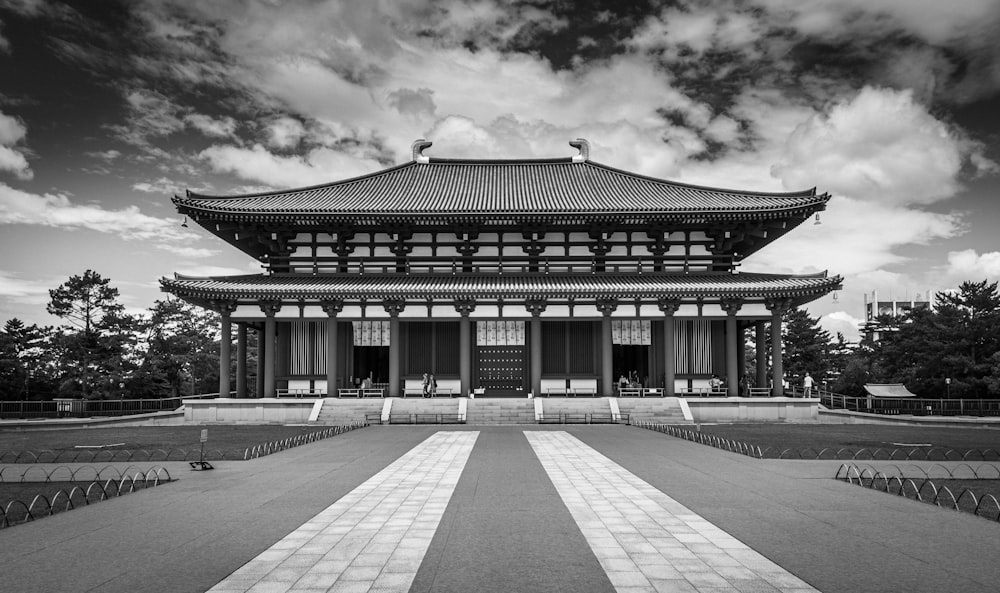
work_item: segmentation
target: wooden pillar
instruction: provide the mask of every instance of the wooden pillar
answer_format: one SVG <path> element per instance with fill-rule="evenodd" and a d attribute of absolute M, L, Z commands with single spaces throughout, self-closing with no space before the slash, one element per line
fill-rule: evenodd
<path fill-rule="evenodd" d="M 263 373 L 263 385 L 262 396 L 266 398 L 272 398 L 276 396 L 275 370 L 276 360 L 276 326 L 275 313 L 280 310 L 281 304 L 274 301 L 260 304 L 261 309 L 265 314 L 265 322 L 263 346 L 264 352 Z"/>
<path fill-rule="evenodd" d="M 471 361 L 472 357 L 471 336 L 471 321 L 468 312 L 461 314 L 459 330 L 459 352 L 460 396 L 468 397 L 472 392 Z"/>
<path fill-rule="evenodd" d="M 675 330 L 675 314 L 680 305 L 680 300 L 674 299 L 660 299 L 658 303 L 660 309 L 664 314 L 663 335 L 663 354 L 665 385 L 665 396 L 672 397 L 676 395 L 675 342 L 674 338 Z"/>
<path fill-rule="evenodd" d="M 786 300 L 773 300 L 766 303 L 768 309 L 772 312 L 771 327 L 772 371 L 772 396 L 777 397 L 784 396 L 783 379 L 782 338 L 781 334 L 782 320 L 782 316 L 790 307 L 790 302 Z"/>
<path fill-rule="evenodd" d="M 737 356 L 738 352 L 737 341 L 737 322 L 735 313 L 728 313 L 726 320 L 726 363 L 727 385 L 727 397 L 735 397 L 739 395 L 738 374 L 738 365 Z"/>
<path fill-rule="evenodd" d="M 526 303 L 526 307 L 532 316 L 529 329 L 530 341 L 530 385 L 531 391 L 534 397 L 541 397 L 542 363 L 542 332 L 540 316 L 547 306 L 547 302 L 543 300 L 531 300 Z"/>
<path fill-rule="evenodd" d="M 404 301 L 385 301 L 383 305 L 385 310 L 390 314 L 390 335 L 389 358 L 389 397 L 399 397 L 401 392 L 400 375 L 400 334 L 399 315 L 405 307 Z"/>
<path fill-rule="evenodd" d="M 237 323 L 237 344 L 236 377 L 236 398 L 247 398 L 247 327 L 245 323 Z"/>
<path fill-rule="evenodd" d="M 739 395 L 739 379 L 738 375 L 739 369 L 737 358 L 739 349 L 737 343 L 738 324 L 736 316 L 743 303 L 738 299 L 722 299 L 721 306 L 727 315 L 725 323 L 725 352 L 726 374 L 726 397 L 734 397 Z"/>
<path fill-rule="evenodd" d="M 600 390 L 604 396 L 609 397 L 614 396 L 613 359 L 612 327 L 611 316 L 617 307 L 617 299 L 598 299 L 597 308 L 602 312 L 601 331 L 601 385 Z"/>
<path fill-rule="evenodd" d="M 261 328 L 256 330 L 257 338 L 257 353 L 256 370 L 255 393 L 255 397 L 260 398 L 264 398 L 264 384 L 266 348 L 265 333 Z"/>
<path fill-rule="evenodd" d="M 337 396 L 337 387 L 336 383 L 338 372 L 338 325 L 337 316 L 343 308 L 343 303 L 339 300 L 321 302 L 323 310 L 327 313 L 326 327 L 327 341 L 326 355 L 327 397 Z"/>
<path fill-rule="evenodd" d="M 476 308 L 475 301 L 470 299 L 455 300 L 454 307 L 460 315 L 459 338 L 459 370 L 461 395 L 466 397 L 472 394 L 472 346 L 470 313 Z"/>
<path fill-rule="evenodd" d="M 230 391 L 230 372 L 232 356 L 231 355 L 231 341 L 232 337 L 230 312 L 222 309 L 221 314 L 220 364 L 219 365 L 219 397 L 229 397 Z"/>
<path fill-rule="evenodd" d="M 762 321 L 757 321 L 755 325 L 756 370 L 756 387 L 763 387 L 767 385 L 766 339 L 767 341 L 766 326 L 766 322 Z"/>

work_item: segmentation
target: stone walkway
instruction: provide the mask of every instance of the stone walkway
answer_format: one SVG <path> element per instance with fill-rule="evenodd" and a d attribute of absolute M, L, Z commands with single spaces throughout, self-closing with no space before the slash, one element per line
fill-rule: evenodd
<path fill-rule="evenodd" d="M 623 427 L 519 427 L 372 427 L 248 462 L 218 462 L 216 471 L 180 473 L 178 482 L 0 531 L 0 560 L 6 591 L 194 592 L 377 591 L 495 591 L 592 593 L 674 591 L 706 593 L 877 592 L 994 592 L 999 581 L 1000 524 L 832 480 L 838 466 L 829 462 L 754 460 L 645 430 Z"/>

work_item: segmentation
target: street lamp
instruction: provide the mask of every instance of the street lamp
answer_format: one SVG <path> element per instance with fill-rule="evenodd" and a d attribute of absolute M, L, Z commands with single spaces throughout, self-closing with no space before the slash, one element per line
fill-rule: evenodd
<path fill-rule="evenodd" d="M 946 387 L 946 397 L 950 399 L 950 390 L 951 378 L 947 378 L 945 379 Z"/>

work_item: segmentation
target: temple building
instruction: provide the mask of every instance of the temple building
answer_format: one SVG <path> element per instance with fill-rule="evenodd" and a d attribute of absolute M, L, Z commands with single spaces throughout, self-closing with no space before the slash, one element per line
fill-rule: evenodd
<path fill-rule="evenodd" d="M 272 397 L 292 391 L 314 395 L 416 395 L 425 372 L 436 377 L 440 394 L 519 397 L 566 394 L 672 396 L 712 389 L 734 397 L 747 385 L 756 395 L 782 393 L 781 314 L 840 288 L 840 276 L 739 273 L 743 260 L 824 209 L 830 196 L 812 190 L 766 193 L 686 185 L 629 172 L 591 161 L 587 141 L 569 142 L 579 153 L 567 158 L 499 160 L 434 158 L 424 154 L 431 142 L 414 142 L 411 161 L 360 177 L 300 189 L 231 196 L 211 196 L 188 192 L 173 199 L 179 212 L 262 264 L 263 274 L 161 279 L 163 291 L 222 314 L 221 368 L 230 368 L 232 323 L 237 325 L 235 386 L 223 372 L 219 391 L 242 397 Z M 246 369 L 248 331 L 258 332 L 258 381 L 249 394 Z M 755 329 L 757 352 L 772 352 L 770 362 L 758 355 L 756 368 L 744 369 L 745 331 Z"/>

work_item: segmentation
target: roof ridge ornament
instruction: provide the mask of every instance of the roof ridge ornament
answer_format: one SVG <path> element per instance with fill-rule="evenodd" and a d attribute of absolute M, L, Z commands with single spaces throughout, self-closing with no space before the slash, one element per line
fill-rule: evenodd
<path fill-rule="evenodd" d="M 578 138 L 569 142 L 569 145 L 579 150 L 579 154 L 572 157 L 572 161 L 575 163 L 589 161 L 590 146 L 588 141 L 582 138 Z"/>
<path fill-rule="evenodd" d="M 422 138 L 413 142 L 412 147 L 412 158 L 415 162 L 423 164 L 429 163 L 429 157 L 424 155 L 423 154 L 423 150 L 432 146 L 432 142 Z"/>

